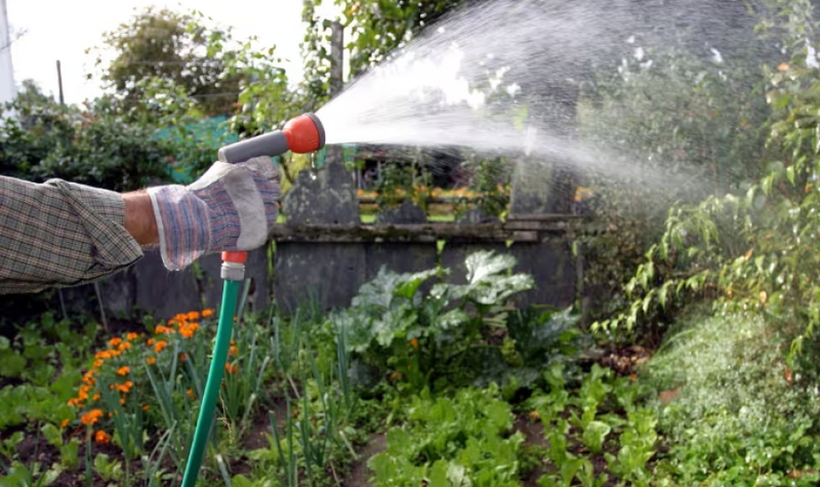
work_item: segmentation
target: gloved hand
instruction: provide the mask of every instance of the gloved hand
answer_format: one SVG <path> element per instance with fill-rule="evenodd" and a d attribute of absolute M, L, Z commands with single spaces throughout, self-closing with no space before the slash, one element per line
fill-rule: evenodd
<path fill-rule="evenodd" d="M 261 157 L 237 164 L 217 162 L 199 179 L 191 185 L 171 185 L 149 188 L 148 193 L 152 203 L 157 224 L 161 254 L 164 265 L 170 270 L 181 270 L 203 255 L 224 251 L 247 251 L 260 247 L 266 242 L 268 233 L 278 217 L 279 201 L 281 195 L 279 171 L 269 157 Z"/>

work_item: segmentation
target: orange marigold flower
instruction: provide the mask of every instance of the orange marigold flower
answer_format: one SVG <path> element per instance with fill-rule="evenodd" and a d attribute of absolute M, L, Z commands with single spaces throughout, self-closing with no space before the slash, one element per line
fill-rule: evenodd
<path fill-rule="evenodd" d="M 153 338 L 151 338 L 147 340 L 146 343 L 148 346 L 153 346 L 155 342 Z"/>
<path fill-rule="evenodd" d="M 410 345 L 413 349 L 418 350 L 419 346 L 419 342 L 417 338 L 414 338 L 410 340 Z"/>
<path fill-rule="evenodd" d="M 155 329 L 155 334 L 166 334 L 171 333 L 174 331 L 172 329 L 163 325 L 158 325 Z"/>
<path fill-rule="evenodd" d="M 121 400 L 119 401 L 121 405 L 124 405 L 125 403 L 125 398 L 123 397 L 119 399 Z"/>
<path fill-rule="evenodd" d="M 104 431 L 100 430 L 97 430 L 94 437 L 96 443 L 101 444 L 107 444 L 110 442 L 110 438 L 108 434 Z"/>
<path fill-rule="evenodd" d="M 69 423 L 69 419 L 64 419 L 61 423 L 60 427 L 61 429 L 65 429 L 68 425 Z"/>
<path fill-rule="evenodd" d="M 67 405 L 72 406 L 82 407 L 82 405 L 79 399 L 77 398 L 72 398 L 67 401 Z"/>
<path fill-rule="evenodd" d="M 540 419 L 540 413 L 536 410 L 532 410 L 531 412 L 530 410 L 529 416 L 532 420 L 536 420 Z"/>
<path fill-rule="evenodd" d="M 201 314 L 197 311 L 192 311 L 187 314 L 187 319 L 193 321 L 199 319 L 200 315 Z"/>
<path fill-rule="evenodd" d="M 161 341 L 156 342 L 155 347 L 155 351 L 156 353 L 160 353 L 167 345 L 168 344 L 164 341 L 160 340 Z"/>
<path fill-rule="evenodd" d="M 184 338 L 191 338 L 195 332 L 200 326 L 196 323 L 190 323 L 180 327 L 179 332 Z"/>
<path fill-rule="evenodd" d="M 235 346 L 231 345 L 229 348 L 229 356 L 233 357 L 237 355 L 238 351 L 238 348 Z"/>
<path fill-rule="evenodd" d="M 100 360 L 100 366 L 102 362 L 102 360 L 110 358 L 110 351 L 106 350 L 102 351 L 100 351 L 95 354 L 95 358 Z M 96 361 L 95 364 L 96 366 Z"/>
<path fill-rule="evenodd" d="M 81 422 L 85 425 L 91 425 L 95 423 L 103 416 L 103 412 L 99 409 L 94 409 L 82 415 Z"/>
<path fill-rule="evenodd" d="M 214 314 L 214 310 L 210 309 L 204 309 L 202 313 L 202 318 L 207 318 L 213 315 Z"/>
<path fill-rule="evenodd" d="M 115 386 L 118 391 L 122 393 L 128 393 L 133 386 L 133 382 L 132 381 L 128 381 L 122 384 L 116 384 Z"/>
<path fill-rule="evenodd" d="M 123 376 L 127 375 L 130 371 L 130 367 L 128 366 L 122 366 L 117 370 L 117 374 L 121 376 Z"/>
<path fill-rule="evenodd" d="M 188 388 L 190 389 L 187 389 L 186 393 L 191 399 L 195 399 L 195 394 L 193 390 L 194 389 Z"/>
<path fill-rule="evenodd" d="M 115 347 L 121 343 L 122 341 L 123 340 L 119 337 L 115 337 L 109 340 L 109 344 L 113 347 Z"/>
<path fill-rule="evenodd" d="M 102 366 L 104 362 L 102 359 L 98 359 L 93 362 L 93 366 L 98 368 Z"/>
<path fill-rule="evenodd" d="M 187 314 L 176 314 L 172 320 L 172 321 L 181 322 L 183 322 L 187 320 Z"/>
<path fill-rule="evenodd" d="M 137 333 L 133 332 L 129 332 L 126 336 L 126 339 L 130 341 L 132 341 L 138 338 L 139 335 Z"/>
<path fill-rule="evenodd" d="M 152 365 L 156 363 L 156 358 L 154 357 L 149 357 L 146 359 L 146 363 L 149 365 Z"/>
<path fill-rule="evenodd" d="M 235 364 L 232 365 L 226 362 L 225 366 L 226 372 L 230 373 L 231 374 L 236 374 L 238 370 L 238 366 Z"/>
<path fill-rule="evenodd" d="M 144 411 L 148 411 L 149 410 L 149 406 L 150 405 L 146 404 L 142 406 L 142 410 Z"/>
<path fill-rule="evenodd" d="M 123 342 L 118 346 L 118 350 L 121 352 L 127 350 L 131 348 L 131 343 L 127 342 Z"/>
<path fill-rule="evenodd" d="M 92 397 L 92 401 L 98 401 L 100 399 L 101 395 L 98 393 Z"/>

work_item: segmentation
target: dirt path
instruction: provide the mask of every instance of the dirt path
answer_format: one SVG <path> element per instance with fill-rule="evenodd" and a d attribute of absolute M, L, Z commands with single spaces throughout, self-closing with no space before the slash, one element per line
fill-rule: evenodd
<path fill-rule="evenodd" d="M 353 462 L 350 473 L 347 479 L 342 483 L 342 487 L 370 487 L 369 479 L 370 475 L 370 471 L 367 465 L 367 461 L 373 456 L 386 450 L 387 444 L 386 435 L 382 433 L 371 435 L 367 444 L 359 454 L 359 459 Z"/>

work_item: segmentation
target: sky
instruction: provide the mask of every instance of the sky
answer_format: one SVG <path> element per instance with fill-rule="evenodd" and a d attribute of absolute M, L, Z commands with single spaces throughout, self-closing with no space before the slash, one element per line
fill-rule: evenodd
<path fill-rule="evenodd" d="M 304 36 L 305 28 L 301 21 L 302 0 L 80 0 L 70 1 L 48 0 L 7 0 L 7 10 L 12 38 L 17 33 L 23 34 L 12 43 L 12 58 L 17 86 L 25 79 L 32 79 L 47 93 L 58 94 L 57 59 L 61 62 L 64 95 L 67 103 L 79 103 L 100 94 L 99 81 L 86 81 L 86 73 L 93 69 L 95 55 L 85 53 L 86 49 L 101 45 L 103 33 L 116 29 L 118 25 L 129 20 L 135 9 L 141 10 L 148 6 L 167 7 L 177 11 L 198 10 L 224 27 L 233 27 L 235 38 L 245 39 L 256 34 L 260 46 L 276 45 L 278 55 L 291 61 L 285 66 L 292 79 L 301 76 L 299 44 Z"/>

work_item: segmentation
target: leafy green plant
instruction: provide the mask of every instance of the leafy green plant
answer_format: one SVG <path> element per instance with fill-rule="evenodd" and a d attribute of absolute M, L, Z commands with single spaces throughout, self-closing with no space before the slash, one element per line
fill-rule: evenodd
<path fill-rule="evenodd" d="M 46 487 L 54 484 L 61 473 L 61 468 L 56 464 L 50 468 L 44 468 L 41 463 L 36 462 L 29 466 L 23 464 L 19 462 L 15 462 L 8 468 L 8 474 L 0 477 L 0 486 L 5 487 L 16 487 L 20 486 L 31 487 Z"/>
<path fill-rule="evenodd" d="M 575 388 L 566 380 L 564 364 L 556 362 L 543 372 L 544 391 L 538 390 L 523 404 L 530 412 L 530 417 L 541 421 L 548 444 L 546 451 L 547 472 L 539 478 L 539 484 L 546 487 L 578 485 L 601 486 L 613 479 L 632 485 L 649 480 L 647 462 L 655 454 L 657 436 L 653 408 L 639 407 L 635 402 L 641 389 L 628 378 L 614 378 L 611 370 L 594 364 Z M 595 464 L 607 463 L 608 467 L 602 470 L 596 470 Z"/>
<path fill-rule="evenodd" d="M 484 215 L 498 217 L 502 216 L 506 211 L 510 201 L 509 188 L 512 165 L 504 158 L 495 158 L 493 159 L 481 159 L 477 161 L 473 159 L 464 162 L 465 168 L 473 174 L 470 180 L 470 188 L 478 195 L 474 202 L 475 206 L 480 209 Z"/>
<path fill-rule="evenodd" d="M 795 378 L 797 373 L 788 368 L 783 358 L 789 344 L 789 336 L 754 313 L 720 314 L 713 316 L 708 307 L 689 312 L 678 322 L 665 347 L 648 362 L 643 379 L 657 391 L 676 391 L 676 400 L 669 402 L 654 400 L 658 430 L 669 450 L 658 459 L 655 478 L 665 478 L 678 484 L 737 485 L 770 482 L 795 482 L 799 485 L 809 485 L 818 466 L 819 454 L 816 439 L 818 428 L 818 406 L 814 398 L 814 385 L 802 385 Z"/>
<path fill-rule="evenodd" d="M 436 283 L 427 291 L 421 289 L 428 280 L 446 275 L 449 271 L 437 268 L 412 274 L 397 274 L 383 268 L 372 281 L 363 285 L 349 309 L 332 314 L 329 323 L 335 334 L 345 329 L 348 349 L 364 357 L 366 361 L 384 371 L 392 369 L 393 379 L 404 381 L 417 391 L 426 387 L 437 388 L 454 379 L 452 371 L 457 370 L 469 380 L 468 368 L 482 350 L 493 347 L 491 334 L 498 336 L 506 331 L 505 319 L 510 309 L 507 303 L 518 293 L 534 286 L 532 276 L 510 273 L 516 262 L 514 257 L 487 252 L 479 252 L 466 257 L 467 284 Z"/>
<path fill-rule="evenodd" d="M 387 164 L 381 167 L 378 177 L 376 181 L 375 189 L 377 193 L 376 202 L 380 208 L 389 208 L 397 206 L 406 198 L 413 194 L 415 180 L 416 178 L 414 166 L 405 164 Z"/>
<path fill-rule="evenodd" d="M 491 385 L 487 390 L 466 389 L 458 391 L 453 398 L 413 397 L 408 407 L 407 425 L 389 430 L 387 451 L 374 456 L 367 463 L 374 473 L 373 480 L 376 486 L 414 486 L 423 484 L 449 486 L 473 485 L 478 486 L 520 486 L 518 478 L 520 466 L 518 457 L 524 436 L 519 432 L 510 434 L 514 419 L 510 406 L 498 398 L 499 388 Z"/>
<path fill-rule="evenodd" d="M 121 462 L 116 460 L 110 460 L 108 454 L 100 453 L 95 456 L 93 463 L 95 473 L 101 477 L 104 482 L 121 481 L 125 478 Z"/>

